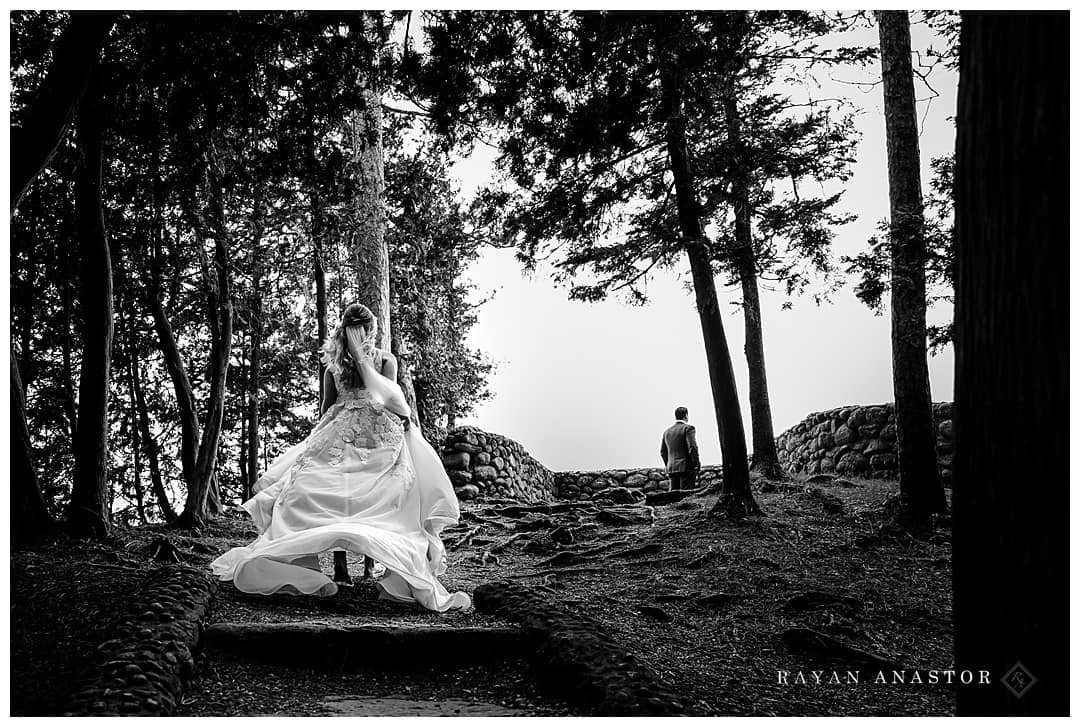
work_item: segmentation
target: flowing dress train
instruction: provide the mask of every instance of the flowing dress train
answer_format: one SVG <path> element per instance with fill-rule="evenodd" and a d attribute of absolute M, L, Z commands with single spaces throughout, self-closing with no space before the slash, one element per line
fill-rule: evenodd
<path fill-rule="evenodd" d="M 337 585 L 319 569 L 318 554 L 331 549 L 343 549 L 369 556 L 386 566 L 386 573 L 377 583 L 381 598 L 404 602 L 415 602 L 436 611 L 470 607 L 472 598 L 465 592 L 449 593 L 436 577 L 446 571 L 445 550 L 439 533 L 459 519 L 458 501 L 437 454 L 415 426 L 405 429 L 397 413 L 407 414 L 408 407 L 395 384 L 378 375 L 366 377 L 375 387 L 348 387 L 335 375 L 338 397 L 306 439 L 281 454 L 254 485 L 255 496 L 242 504 L 262 534 L 250 545 L 230 549 L 211 564 L 213 573 L 245 592 L 265 594 L 284 592 L 329 596 L 337 592 Z"/>

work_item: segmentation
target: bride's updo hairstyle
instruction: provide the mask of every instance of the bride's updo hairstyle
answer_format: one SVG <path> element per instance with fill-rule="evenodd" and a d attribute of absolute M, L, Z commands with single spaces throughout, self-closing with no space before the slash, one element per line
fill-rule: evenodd
<path fill-rule="evenodd" d="M 321 357 L 323 364 L 345 383 L 353 388 L 361 385 L 361 379 L 348 348 L 346 328 L 361 326 L 369 337 L 377 328 L 377 320 L 370 309 L 360 303 L 353 303 L 346 307 L 339 322 L 322 346 Z"/>

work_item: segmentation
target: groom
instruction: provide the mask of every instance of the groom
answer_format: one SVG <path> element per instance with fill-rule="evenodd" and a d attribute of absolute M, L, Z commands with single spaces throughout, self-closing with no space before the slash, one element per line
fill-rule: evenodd
<path fill-rule="evenodd" d="M 693 489 L 700 464 L 695 428 L 687 423 L 688 411 L 686 407 L 679 406 L 675 411 L 676 422 L 663 433 L 660 453 L 670 479 L 670 490 L 686 490 Z"/>

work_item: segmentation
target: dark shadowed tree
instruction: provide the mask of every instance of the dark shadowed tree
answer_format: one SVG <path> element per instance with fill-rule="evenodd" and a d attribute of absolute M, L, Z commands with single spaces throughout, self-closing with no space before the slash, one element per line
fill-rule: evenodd
<path fill-rule="evenodd" d="M 12 126 L 10 151 L 11 207 L 16 207 L 29 186 L 47 164 L 62 142 L 80 101 L 98 64 L 102 47 L 117 18 L 117 13 L 87 12 L 73 11 L 65 28 L 54 47 L 52 64 L 47 75 L 17 126 Z"/>
<path fill-rule="evenodd" d="M 991 669 L 991 686 L 958 686 L 959 715 L 1068 716 L 1070 676 L 1069 277 L 1069 75 L 1070 38 L 1068 13 L 965 13 L 962 19 L 956 172 L 955 440 L 953 573 L 956 669 Z M 1011 671 L 1018 662 L 1036 681 L 1025 691 L 1030 680 Z M 1003 677 L 1020 696 L 998 681 Z"/>
<path fill-rule="evenodd" d="M 75 441 L 74 472 L 67 527 L 75 536 L 100 538 L 108 534 L 110 523 L 108 466 L 109 404 L 113 333 L 112 275 L 109 244 L 105 228 L 102 197 L 102 153 L 103 146 L 101 81 L 92 79 L 80 105 L 77 121 L 79 168 L 76 190 L 84 348 L 80 373 L 78 419 Z"/>
<path fill-rule="evenodd" d="M 917 122 L 911 54 L 910 27 L 907 11 L 876 11 L 880 34 L 890 195 L 891 313 L 894 393 L 896 412 L 901 501 L 905 515 L 915 517 L 948 511 L 938 469 L 927 359 L 926 310 L 926 251 Z"/>

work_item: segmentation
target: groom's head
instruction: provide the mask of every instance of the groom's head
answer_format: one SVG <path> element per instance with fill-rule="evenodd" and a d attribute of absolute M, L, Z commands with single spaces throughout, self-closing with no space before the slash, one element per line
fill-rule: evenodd
<path fill-rule="evenodd" d="M 688 416 L 688 408 L 681 406 L 676 408 L 674 413 L 676 420 L 682 421 L 686 421 Z"/>

